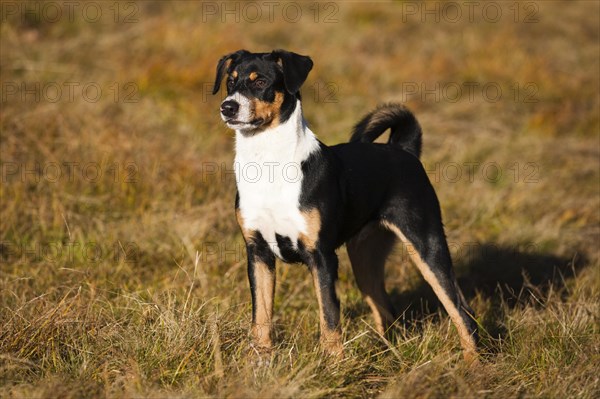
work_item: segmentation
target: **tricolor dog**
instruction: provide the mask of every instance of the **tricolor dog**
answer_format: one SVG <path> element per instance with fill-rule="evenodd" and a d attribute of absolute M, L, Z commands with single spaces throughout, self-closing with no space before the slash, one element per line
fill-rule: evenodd
<path fill-rule="evenodd" d="M 419 158 L 421 147 L 421 129 L 415 117 L 402 105 L 390 104 L 379 107 L 364 117 L 356 126 L 349 142 L 332 146 L 325 145 L 316 138 L 304 119 L 299 91 L 313 65 L 309 57 L 281 50 L 258 54 L 241 50 L 222 57 L 218 63 L 213 95 L 219 91 L 222 79 L 226 76 L 227 95 L 220 107 L 221 117 L 227 126 L 235 131 L 235 156 L 237 180 L 236 215 L 247 247 L 248 271 L 252 300 L 252 335 L 255 347 L 267 350 L 272 346 L 271 332 L 272 326 L 276 257 L 287 263 L 305 263 L 311 272 L 320 311 L 321 341 L 325 350 L 334 354 L 342 353 L 342 337 L 340 323 L 340 304 L 334 287 L 339 273 L 336 249 L 345 243 L 357 284 L 373 313 L 377 331 L 382 334 L 395 320 L 393 307 L 384 287 L 384 263 L 394 244 L 399 238 L 408 248 L 412 259 L 443 305 L 458 331 L 465 359 L 476 358 L 477 325 L 473 313 L 462 294 L 456 280 L 444 232 L 438 200 Z M 373 143 L 386 129 L 391 129 L 388 143 Z M 249 165 L 255 168 L 251 178 L 240 173 Z"/>

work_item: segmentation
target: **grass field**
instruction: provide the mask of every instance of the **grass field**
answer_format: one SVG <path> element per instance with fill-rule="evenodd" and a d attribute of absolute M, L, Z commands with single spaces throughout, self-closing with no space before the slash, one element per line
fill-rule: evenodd
<path fill-rule="evenodd" d="M 600 396 L 600 106 L 599 3 L 594 1 L 468 2 L 321 3 L 123 2 L 1 2 L 0 221 L 0 398 L 152 397 L 387 397 L 517 397 L 596 398 Z M 221 96 L 210 96 L 216 63 L 223 54 L 242 48 L 262 52 L 281 47 L 311 56 L 316 64 L 303 89 L 304 111 L 313 131 L 328 145 L 347 140 L 354 122 L 380 102 L 402 101 L 414 111 L 424 130 L 423 162 L 438 193 L 458 278 L 481 326 L 481 365 L 471 369 L 462 362 L 457 332 L 401 246 L 396 249 L 386 268 L 388 289 L 401 316 L 387 339 L 376 335 L 370 313 L 355 284 L 344 248 L 340 248 L 340 279 L 337 289 L 342 302 L 345 357 L 338 361 L 323 356 L 319 349 L 317 304 L 309 273 L 304 266 L 277 264 L 275 351 L 267 363 L 258 363 L 248 344 L 251 305 L 245 267 L 245 249 L 234 216 L 233 133 L 223 126 L 217 113 Z"/>

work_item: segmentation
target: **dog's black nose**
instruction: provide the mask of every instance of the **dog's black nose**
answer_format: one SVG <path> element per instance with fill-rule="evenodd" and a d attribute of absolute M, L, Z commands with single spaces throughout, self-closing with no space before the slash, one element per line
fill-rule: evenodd
<path fill-rule="evenodd" d="M 234 117 L 237 113 L 239 109 L 239 104 L 235 101 L 229 100 L 223 102 L 220 109 L 222 114 L 226 117 L 230 117 L 228 118 Z"/>

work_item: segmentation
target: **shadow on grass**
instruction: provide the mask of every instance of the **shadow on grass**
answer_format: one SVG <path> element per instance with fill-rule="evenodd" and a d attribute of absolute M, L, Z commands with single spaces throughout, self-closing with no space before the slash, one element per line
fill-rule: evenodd
<path fill-rule="evenodd" d="M 467 299 L 473 298 L 477 292 L 485 298 L 490 298 L 494 304 L 501 296 L 509 307 L 513 307 L 524 300 L 528 300 L 529 296 L 522 296 L 526 290 L 535 291 L 536 295 L 545 295 L 550 288 L 556 291 L 564 287 L 566 280 L 573 277 L 586 263 L 585 257 L 580 253 L 572 257 L 561 257 L 544 253 L 519 251 L 514 248 L 499 247 L 491 244 L 483 244 L 476 249 L 471 256 L 461 261 L 456 262 L 456 267 L 459 284 Z"/>
<path fill-rule="evenodd" d="M 521 251 L 514 248 L 501 247 L 491 244 L 483 244 L 473 247 L 468 256 L 455 262 L 455 268 L 460 287 L 469 303 L 477 295 L 490 301 L 491 306 L 479 320 L 482 327 L 493 340 L 505 336 L 505 319 L 504 310 L 521 305 L 538 306 L 533 297 L 544 298 L 550 289 L 554 292 L 561 292 L 567 280 L 571 278 L 586 265 L 585 256 L 578 254 L 572 258 L 562 257 L 531 251 Z M 401 291 L 393 287 L 389 287 L 391 300 L 399 317 L 398 321 L 411 329 L 418 329 L 421 321 L 437 317 L 441 305 L 430 286 L 423 280 L 415 289 L 408 291 Z M 368 307 L 359 306 L 347 310 L 347 315 L 352 318 L 368 312 Z"/>

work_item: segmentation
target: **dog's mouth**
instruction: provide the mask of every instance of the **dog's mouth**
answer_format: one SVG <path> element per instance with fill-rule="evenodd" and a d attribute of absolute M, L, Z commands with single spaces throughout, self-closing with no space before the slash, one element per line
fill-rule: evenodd
<path fill-rule="evenodd" d="M 245 130 L 246 129 L 253 129 L 259 127 L 264 123 L 264 119 L 263 118 L 259 118 L 249 121 L 242 121 L 231 118 L 224 120 L 227 125 L 227 126 L 233 129 Z"/>

